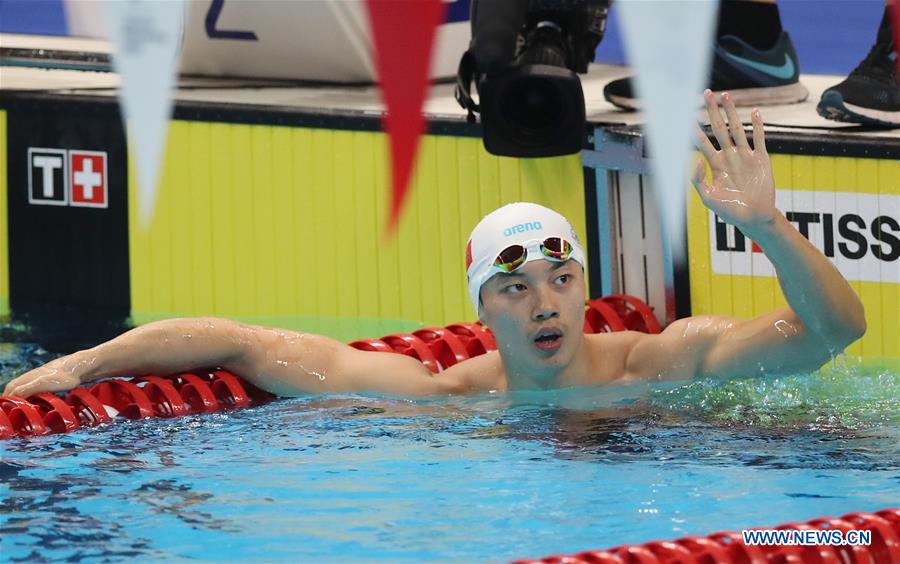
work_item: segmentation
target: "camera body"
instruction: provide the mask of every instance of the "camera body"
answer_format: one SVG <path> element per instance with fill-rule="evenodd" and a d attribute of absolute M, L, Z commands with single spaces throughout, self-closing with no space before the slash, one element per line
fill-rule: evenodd
<path fill-rule="evenodd" d="M 583 92 L 577 73 L 585 73 L 605 30 L 608 0 L 473 0 L 471 16 L 472 38 L 469 49 L 462 57 L 457 78 L 456 99 L 469 113 L 469 120 L 474 122 L 474 113 L 480 111 L 485 149 L 493 154 L 518 157 L 543 157 L 576 153 L 581 150 L 585 136 L 585 113 Z M 480 101 L 476 104 L 471 96 L 471 85 L 474 81 Z"/>

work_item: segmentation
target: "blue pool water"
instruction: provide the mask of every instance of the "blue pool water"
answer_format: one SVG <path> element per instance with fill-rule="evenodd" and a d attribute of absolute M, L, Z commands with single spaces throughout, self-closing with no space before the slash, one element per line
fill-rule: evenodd
<path fill-rule="evenodd" d="M 277 401 L 251 409 L 175 419 L 122 422 L 70 434 L 0 442 L 0 557 L 4 562 L 81 559 L 98 561 L 180 559 L 263 561 L 353 561 L 379 558 L 395 561 L 501 561 L 761 525 L 896 506 L 900 500 L 900 375 L 893 369 L 863 369 L 841 362 L 820 374 L 595 389 L 421 401 L 353 396 L 311 397 Z M 0 346 L 0 382 L 48 357 L 41 349 L 27 345 Z"/>

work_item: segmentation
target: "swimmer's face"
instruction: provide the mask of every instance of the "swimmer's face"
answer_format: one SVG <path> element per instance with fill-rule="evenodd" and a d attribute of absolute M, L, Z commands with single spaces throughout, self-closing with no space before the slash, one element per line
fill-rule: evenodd
<path fill-rule="evenodd" d="M 537 259 L 511 274 L 497 273 L 482 286 L 480 315 L 482 322 L 491 329 L 504 356 L 508 353 L 516 355 L 516 359 L 527 360 L 531 365 L 549 368 L 563 368 L 571 362 L 583 341 L 585 282 L 583 270 L 577 262 L 570 260 L 563 263 Z"/>

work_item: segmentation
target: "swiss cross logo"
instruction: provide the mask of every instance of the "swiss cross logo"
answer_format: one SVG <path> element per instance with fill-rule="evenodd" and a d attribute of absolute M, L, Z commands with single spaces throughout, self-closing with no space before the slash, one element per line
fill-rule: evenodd
<path fill-rule="evenodd" d="M 107 156 L 105 152 L 70 150 L 69 154 L 70 176 L 70 205 L 75 206 L 108 208 L 107 193 Z"/>
<path fill-rule="evenodd" d="M 33 205 L 47 205 L 108 208 L 108 198 L 107 153 L 99 151 L 29 148 L 28 153 L 29 172 L 28 191 L 28 202 Z"/>

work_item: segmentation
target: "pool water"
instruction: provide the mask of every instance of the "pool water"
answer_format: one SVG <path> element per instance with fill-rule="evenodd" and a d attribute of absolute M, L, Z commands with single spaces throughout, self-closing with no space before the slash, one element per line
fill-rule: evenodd
<path fill-rule="evenodd" d="M 900 373 L 896 369 L 862 368 L 841 360 L 815 375 L 639 385 L 419 401 L 346 395 L 286 399 L 249 409 L 164 420 L 125 421 L 69 434 L 0 442 L 0 555 L 3 561 L 164 559 L 333 561 L 382 560 L 500 561 L 758 526 L 900 505 Z M 33 344 L 0 345 L 0 383 L 52 356 Z"/>

